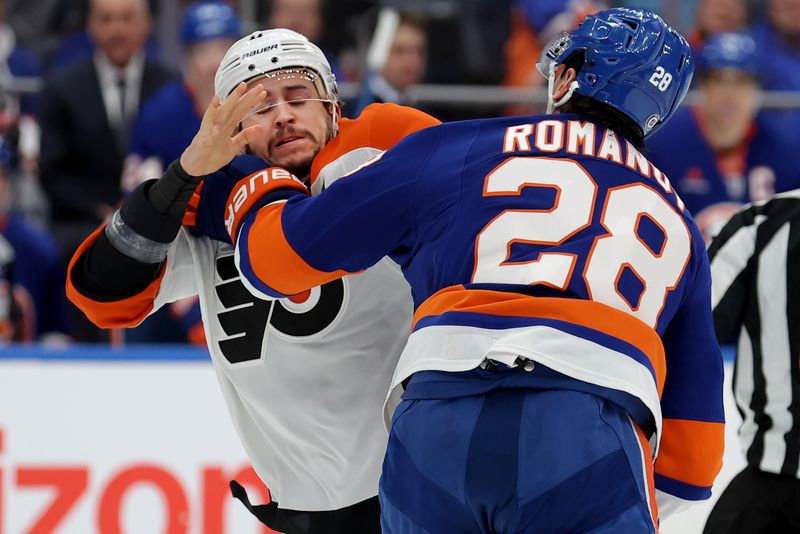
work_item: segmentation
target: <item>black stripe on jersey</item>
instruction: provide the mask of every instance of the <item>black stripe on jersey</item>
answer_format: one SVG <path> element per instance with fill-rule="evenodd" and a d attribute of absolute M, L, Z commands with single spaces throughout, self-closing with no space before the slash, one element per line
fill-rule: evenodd
<path fill-rule="evenodd" d="M 754 417 L 757 430 L 746 454 L 748 464 L 758 467 L 763 456 L 765 432 L 772 428 L 773 423 L 770 417 L 765 413 L 766 399 L 766 381 L 763 371 L 763 357 L 761 345 L 761 322 L 758 306 L 748 306 L 745 312 L 744 325 L 751 340 L 752 350 L 753 393 L 749 405 Z M 755 283 L 748 288 L 750 301 L 757 303 L 757 287 Z M 753 280 L 757 280 L 758 270 L 758 264 L 754 263 L 752 271 Z"/>
<path fill-rule="evenodd" d="M 800 459 L 800 363 L 797 359 L 800 355 L 800 220 L 791 220 L 788 244 L 786 272 L 787 294 L 786 312 L 788 324 L 790 353 L 792 360 L 790 365 L 791 381 L 791 401 L 788 409 L 792 415 L 792 427 L 784 437 L 786 445 L 786 455 L 781 470 L 784 475 L 797 476 Z"/>
<path fill-rule="evenodd" d="M 764 372 L 764 357 L 762 345 L 763 329 L 770 325 L 762 325 L 759 306 L 749 306 L 745 314 L 745 325 L 750 336 L 753 352 L 753 375 L 754 387 L 750 407 L 753 412 L 757 430 L 746 456 L 749 464 L 758 467 L 763 459 L 766 433 L 773 428 L 773 419 L 765 412 L 768 386 Z M 761 268 L 780 269 L 774 276 L 785 276 L 785 266 L 774 266 L 769 261 L 763 263 L 762 253 L 776 234 L 787 222 L 787 215 L 793 212 L 791 208 L 797 202 L 790 199 L 789 203 L 777 199 L 767 204 L 752 207 L 749 211 L 755 215 L 764 213 L 768 217 L 759 225 L 756 236 L 755 255 L 759 256 L 759 261 L 754 262 L 752 267 L 752 280 L 757 281 L 749 285 L 751 303 L 758 303 L 758 273 Z"/>
<path fill-rule="evenodd" d="M 757 299 L 751 300 L 756 294 L 750 291 L 755 282 L 755 274 L 756 254 L 746 260 L 746 265 L 726 289 L 725 293 L 715 307 L 713 316 L 716 335 L 720 343 L 732 343 L 737 340 L 741 327 L 745 322 L 744 314 L 751 303 L 757 303 Z M 754 225 L 758 207 L 752 206 L 733 215 L 720 232 L 713 240 L 708 250 L 709 259 L 712 263 L 719 251 L 727 245 L 731 239 L 741 231 L 748 232 L 747 227 Z M 732 250 L 725 254 L 746 255 L 746 251 Z"/>
<path fill-rule="evenodd" d="M 753 273 L 753 260 L 751 259 L 748 264 L 737 276 L 722 298 L 714 309 L 713 318 L 716 335 L 720 344 L 725 344 L 737 342 L 741 327 L 744 322 L 746 310 L 752 307 L 750 299 L 753 295 L 749 291 L 749 280 Z"/>
<path fill-rule="evenodd" d="M 715 236 L 708 250 L 709 257 L 712 261 L 717 252 L 742 228 L 748 226 L 752 226 L 755 222 L 756 215 L 760 214 L 760 206 L 752 205 L 741 211 L 734 214 L 721 230 L 717 236 Z"/>
<path fill-rule="evenodd" d="M 768 432 L 773 431 L 774 421 L 765 412 L 767 396 L 776 386 L 768 382 L 763 370 L 765 364 L 774 364 L 775 355 L 764 355 L 762 340 L 788 333 L 791 381 L 791 398 L 788 409 L 792 418 L 791 426 L 782 437 L 786 446 L 785 456 L 779 460 L 781 474 L 796 477 L 800 461 L 800 360 L 800 292 L 800 191 L 780 195 L 763 204 L 753 205 L 734 215 L 709 248 L 709 255 L 712 259 L 737 233 L 758 222 L 753 253 L 742 273 L 738 274 L 715 308 L 715 328 L 731 336 L 732 323 L 725 328 L 724 322 L 733 322 L 739 311 L 735 306 L 741 306 L 743 315 L 741 323 L 752 347 L 752 399 L 737 398 L 737 408 L 748 404 L 752 412 L 756 431 L 746 453 L 748 464 L 759 469 L 765 459 L 765 439 Z M 786 286 L 786 322 L 774 325 L 762 322 L 761 302 L 770 302 L 772 295 L 758 295 L 763 289 L 759 286 L 758 269 L 768 269 L 770 277 L 784 277 Z M 765 250 L 779 232 L 784 231 L 788 223 L 788 250 L 769 249 L 774 254 L 778 254 L 786 264 L 779 264 L 777 259 L 765 256 Z M 738 360 L 734 370 L 734 386 L 739 380 L 741 369 Z M 739 252 L 744 255 L 746 251 L 729 250 L 734 255 Z M 769 465 L 776 465 L 775 458 L 770 458 Z M 727 312 L 725 306 L 732 306 Z M 730 317 L 722 317 L 726 312 Z"/>

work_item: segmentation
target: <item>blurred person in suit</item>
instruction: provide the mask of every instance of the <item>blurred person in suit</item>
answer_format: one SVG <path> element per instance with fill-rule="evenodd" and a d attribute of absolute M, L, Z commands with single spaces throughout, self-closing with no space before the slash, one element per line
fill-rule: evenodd
<path fill-rule="evenodd" d="M 140 104 L 173 78 L 172 72 L 164 66 L 145 59 L 143 48 L 152 27 L 146 0 L 90 0 L 88 27 L 97 44 L 97 49 L 91 58 L 77 63 L 54 74 L 46 80 L 41 99 L 42 141 L 40 163 L 42 184 L 50 202 L 53 231 L 65 264 L 80 242 L 103 220 L 113 212 L 113 207 L 121 198 L 120 182 L 124 157 L 127 153 L 130 129 Z M 99 341 L 99 331 L 74 313 L 73 336 L 82 341 Z"/>

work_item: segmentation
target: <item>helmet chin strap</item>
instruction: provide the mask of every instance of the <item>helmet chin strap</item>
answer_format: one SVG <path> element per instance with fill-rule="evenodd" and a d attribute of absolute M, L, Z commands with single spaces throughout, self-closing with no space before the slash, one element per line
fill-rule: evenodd
<path fill-rule="evenodd" d="M 552 62 L 549 66 L 548 85 L 548 100 L 546 112 L 548 114 L 552 114 L 555 110 L 557 108 L 568 102 L 574 93 L 579 87 L 578 81 L 572 81 L 569 86 L 567 91 L 564 96 L 557 101 L 554 101 L 555 72 L 557 67 L 556 63 Z"/>
<path fill-rule="evenodd" d="M 337 104 L 332 100 L 330 101 L 331 115 L 331 131 L 330 136 L 328 140 L 329 141 L 338 135 L 339 129 L 339 125 L 340 113 Z"/>

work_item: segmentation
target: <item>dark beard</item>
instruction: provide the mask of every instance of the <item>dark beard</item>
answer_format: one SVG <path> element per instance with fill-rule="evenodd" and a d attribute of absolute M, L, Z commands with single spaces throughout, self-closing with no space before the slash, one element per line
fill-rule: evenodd
<path fill-rule="evenodd" d="M 326 137 L 327 141 L 314 155 L 310 160 L 293 166 L 285 165 L 277 165 L 284 168 L 297 177 L 305 184 L 309 186 L 311 168 L 314 160 L 319 153 L 327 144 L 334 137 L 331 125 L 329 123 Z M 266 162 L 271 165 L 275 165 L 274 162 Z M 249 152 L 249 146 L 247 148 Z"/>
<path fill-rule="evenodd" d="M 285 167 L 290 173 L 299 178 L 302 182 L 307 184 L 310 177 L 310 173 L 313 159 L 306 163 L 300 165 L 294 166 L 289 166 Z"/>

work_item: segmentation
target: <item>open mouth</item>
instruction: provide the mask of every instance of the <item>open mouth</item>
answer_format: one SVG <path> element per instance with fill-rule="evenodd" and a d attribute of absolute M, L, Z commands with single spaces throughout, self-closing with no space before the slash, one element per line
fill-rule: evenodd
<path fill-rule="evenodd" d="M 299 140 L 303 139 L 303 137 L 301 136 L 290 136 L 280 140 L 276 145 L 276 147 L 280 147 Z"/>

